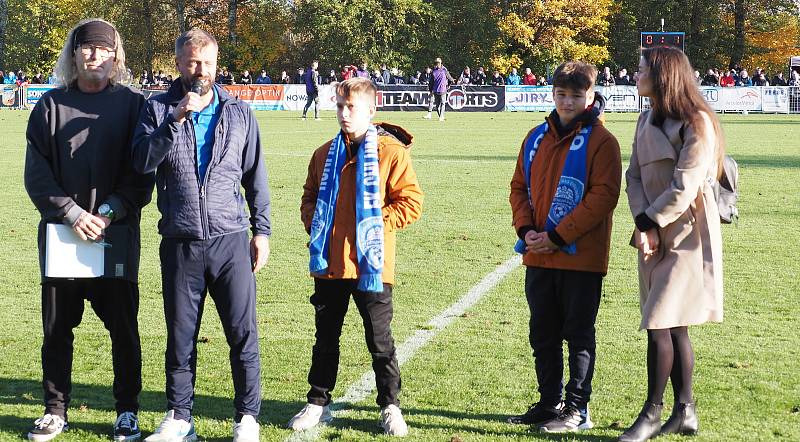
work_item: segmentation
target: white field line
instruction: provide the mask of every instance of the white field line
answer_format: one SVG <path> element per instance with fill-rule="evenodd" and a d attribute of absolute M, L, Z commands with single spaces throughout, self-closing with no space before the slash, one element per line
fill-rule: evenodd
<path fill-rule="evenodd" d="M 428 322 L 428 329 L 419 330 L 396 348 L 396 355 L 400 366 L 404 365 L 416 352 L 428 344 L 436 335 L 480 300 L 487 293 L 499 284 L 502 279 L 521 264 L 521 255 L 516 255 L 506 261 L 486 276 L 457 301 Z M 371 394 L 375 387 L 375 376 L 373 371 L 369 370 L 363 374 L 360 380 L 350 385 L 343 396 L 329 405 L 334 417 L 346 411 L 345 406 L 363 401 Z M 317 439 L 324 427 L 319 425 L 308 430 L 294 433 L 285 440 L 287 442 L 312 441 Z"/>

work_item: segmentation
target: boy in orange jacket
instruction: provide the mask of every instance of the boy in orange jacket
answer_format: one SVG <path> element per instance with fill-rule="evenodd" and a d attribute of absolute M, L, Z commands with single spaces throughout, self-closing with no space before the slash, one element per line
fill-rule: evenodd
<path fill-rule="evenodd" d="M 390 327 L 392 316 L 392 287 L 394 280 L 395 232 L 420 218 L 423 198 L 408 150 L 413 138 L 403 128 L 384 123 L 373 125 L 371 121 L 376 111 L 376 87 L 368 79 L 357 77 L 341 82 L 337 87 L 337 116 L 341 129 L 338 135 L 315 151 L 310 162 L 301 205 L 301 218 L 310 236 L 310 269 L 316 289 L 310 300 L 315 309 L 316 338 L 308 380 L 311 387 L 307 395 L 308 404 L 288 422 L 291 429 L 301 431 L 332 420 L 329 406 L 338 371 L 340 334 L 351 294 L 363 320 L 367 345 L 372 357 L 378 394 L 377 402 L 381 409 L 381 425 L 388 435 L 405 436 L 409 431 L 399 408 L 400 374 Z"/>
<path fill-rule="evenodd" d="M 588 407 L 595 360 L 595 321 L 601 295 L 602 280 L 607 271 L 613 211 L 618 201 L 621 183 L 620 145 L 599 119 L 606 101 L 592 89 L 597 76 L 596 67 L 582 62 L 572 61 L 557 67 L 553 79 L 553 94 L 556 108 L 543 124 L 531 130 L 523 142 L 511 187 L 510 201 L 513 213 L 513 223 L 519 238 L 515 250 L 522 254 L 526 268 L 525 291 L 531 315 L 529 340 L 533 351 L 540 398 L 526 413 L 508 418 L 511 423 L 527 424 L 546 432 L 564 432 L 592 428 Z M 569 380 L 565 389 L 562 382 L 563 362 L 562 347 L 564 339 L 569 345 Z"/>

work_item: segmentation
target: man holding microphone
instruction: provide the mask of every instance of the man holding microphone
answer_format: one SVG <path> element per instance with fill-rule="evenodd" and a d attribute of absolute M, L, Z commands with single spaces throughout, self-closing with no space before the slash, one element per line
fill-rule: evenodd
<path fill-rule="evenodd" d="M 260 410 L 260 366 L 255 304 L 256 291 L 254 274 L 265 265 L 269 254 L 270 216 L 270 197 L 257 122 L 248 105 L 230 95 L 214 82 L 218 51 L 217 40 L 205 31 L 193 29 L 180 35 L 176 41 L 176 66 L 181 76 L 166 93 L 150 99 L 141 113 L 133 144 L 135 169 L 143 173 L 156 172 L 159 211 L 162 216 L 158 226 L 162 237 L 160 252 L 167 339 L 165 357 L 167 413 L 155 433 L 147 441 L 191 441 L 196 439 L 192 412 L 197 355 L 196 346 L 206 291 L 213 297 L 230 349 L 230 360 L 235 393 L 233 438 L 235 442 L 258 441 L 259 427 L 256 419 Z M 252 240 L 247 234 L 248 227 L 252 232 Z"/>

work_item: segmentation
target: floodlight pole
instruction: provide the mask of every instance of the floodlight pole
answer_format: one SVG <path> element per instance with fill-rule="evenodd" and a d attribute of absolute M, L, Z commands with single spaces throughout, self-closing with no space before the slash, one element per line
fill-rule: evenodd
<path fill-rule="evenodd" d="M 665 21 L 662 17 L 660 20 L 661 24 L 661 32 L 664 32 L 664 27 Z"/>

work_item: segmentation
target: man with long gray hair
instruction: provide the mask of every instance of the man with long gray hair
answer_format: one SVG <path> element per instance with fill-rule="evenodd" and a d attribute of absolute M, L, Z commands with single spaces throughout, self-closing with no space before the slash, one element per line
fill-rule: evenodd
<path fill-rule="evenodd" d="M 137 416 L 141 386 L 141 354 L 137 318 L 139 302 L 138 277 L 141 208 L 150 201 L 154 179 L 151 175 L 138 174 L 133 169 L 131 161 L 131 142 L 140 109 L 144 102 L 143 95 L 121 84 L 127 75 L 124 50 L 119 34 L 111 24 L 98 18 L 81 21 L 69 34 L 56 65 L 57 87 L 44 94 L 30 116 L 27 129 L 27 146 L 24 176 L 26 191 L 41 215 L 38 233 L 38 241 L 42 280 L 42 312 L 44 339 L 41 350 L 45 412 L 27 435 L 31 441 L 46 441 L 54 438 L 68 427 L 67 410 L 70 402 L 73 347 L 73 329 L 80 324 L 86 299 L 111 334 L 114 377 L 113 391 L 117 415 L 113 435 L 119 441 L 140 439 Z M 97 278 L 50 278 L 45 270 L 48 224 L 66 224 L 80 240 L 104 243 L 104 230 L 110 226 L 118 226 L 127 233 L 127 239 L 114 239 L 112 246 L 126 255 L 124 263 L 117 265 L 115 274 Z"/>
<path fill-rule="evenodd" d="M 155 433 L 147 438 L 148 442 L 191 441 L 197 439 L 192 416 L 197 356 L 197 341 L 206 293 L 213 297 L 230 349 L 230 360 L 234 389 L 233 442 L 258 441 L 259 427 L 256 420 L 260 410 L 260 367 L 256 312 L 256 272 L 265 265 L 269 254 L 270 216 L 270 197 L 258 125 L 248 104 L 231 96 L 214 81 L 218 51 L 217 39 L 203 30 L 193 29 L 180 35 L 176 41 L 176 66 L 181 75 L 166 93 L 150 98 L 141 114 L 133 144 L 135 168 L 142 173 L 157 172 L 158 207 L 162 216 L 159 227 L 162 238 L 160 249 L 163 294 L 167 332 L 167 348 L 165 354 L 167 413 Z"/>

